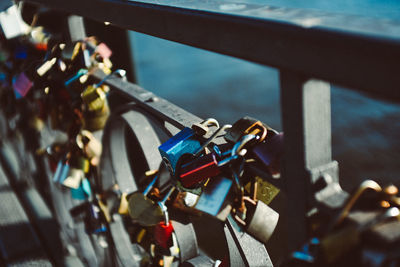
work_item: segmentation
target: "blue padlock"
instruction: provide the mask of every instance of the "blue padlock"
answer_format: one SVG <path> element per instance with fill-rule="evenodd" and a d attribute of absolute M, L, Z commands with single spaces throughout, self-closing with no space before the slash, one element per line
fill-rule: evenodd
<path fill-rule="evenodd" d="M 201 148 L 201 144 L 198 138 L 207 133 L 208 126 L 214 125 L 219 128 L 218 122 L 214 119 L 207 119 L 201 123 L 196 125 L 192 129 L 187 127 L 172 137 L 164 143 L 158 148 L 163 160 L 166 164 L 170 171 L 173 176 L 175 173 L 176 166 L 180 157 L 185 154 L 194 154 Z M 200 126 L 202 130 L 206 129 L 206 131 L 199 134 L 197 130 Z"/>
<path fill-rule="evenodd" d="M 55 172 L 53 177 L 53 181 L 57 183 L 63 183 L 66 178 L 67 178 L 69 171 L 70 167 L 68 163 L 68 162 L 61 160 L 58 163 L 57 168 Z"/>
<path fill-rule="evenodd" d="M 91 198 L 91 188 L 89 180 L 86 178 L 84 178 L 81 183 L 78 189 L 71 188 L 71 197 L 74 199 L 81 200 L 85 200 Z"/>

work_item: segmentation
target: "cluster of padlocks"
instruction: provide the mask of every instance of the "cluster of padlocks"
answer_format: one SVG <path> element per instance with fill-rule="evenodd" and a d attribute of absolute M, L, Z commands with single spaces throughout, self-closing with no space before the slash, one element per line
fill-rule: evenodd
<path fill-rule="evenodd" d="M 101 137 L 104 127 L 110 132 L 113 124 L 108 120 L 113 111 L 109 106 L 107 99 L 110 89 L 105 83 L 110 76 L 124 78 L 124 70 L 112 71 L 111 52 L 107 45 L 92 37 L 73 42 L 67 42 L 58 36 L 48 32 L 41 26 L 24 25 L 15 5 L 0 14 L 0 20 L 3 31 L 0 53 L 0 91 L 1 109 L 7 118 L 10 129 L 19 129 L 27 140 L 40 140 L 34 146 L 36 156 L 44 159 L 51 178 L 50 190 L 54 202 L 58 195 L 68 196 L 58 201 L 55 210 L 67 241 L 73 240 L 70 236 L 78 234 L 75 239 L 83 240 L 81 234 L 85 233 L 104 249 L 114 246 L 120 258 L 111 262 L 105 261 L 104 266 L 122 266 L 127 262 L 134 266 L 227 266 L 233 263 L 226 254 L 212 260 L 199 253 L 195 230 L 190 222 L 192 218 L 201 217 L 219 221 L 223 225 L 228 219 L 239 233 L 246 233 L 262 244 L 267 244 L 274 232 L 279 220 L 279 213 L 268 206 L 281 190 L 267 181 L 279 179 L 283 152 L 284 135 L 258 120 L 250 117 L 244 117 L 230 125 L 220 126 L 217 120 L 211 118 L 183 129 L 161 144 L 155 152 L 160 154 L 162 161 L 158 168 L 145 170 L 145 177 L 134 186 L 130 188 L 118 180 L 112 181 L 100 173 L 103 158 Z M 350 197 L 346 199 L 334 216 L 326 216 L 318 211 L 309 216 L 311 222 L 310 240 L 301 250 L 294 252 L 282 263 L 287 266 L 322 266 L 348 263 L 349 255 L 355 255 L 350 262 L 372 266 L 397 266 L 399 257 L 400 224 L 398 220 L 400 201 L 397 188 L 393 185 L 383 188 L 369 179 Z M 101 265 L 85 253 L 69 248 L 70 252 L 86 257 L 87 265 Z M 120 252 L 123 241 L 135 248 L 135 254 Z M 78 222 L 83 222 L 84 231 L 71 233 L 68 229 Z M 105 79 L 97 80 L 91 74 L 101 69 L 105 74 Z M 123 228 L 122 233 L 112 228 L 117 224 Z M 104 189 L 105 180 L 110 182 L 110 188 Z M 135 182 L 133 176 L 123 178 Z"/>

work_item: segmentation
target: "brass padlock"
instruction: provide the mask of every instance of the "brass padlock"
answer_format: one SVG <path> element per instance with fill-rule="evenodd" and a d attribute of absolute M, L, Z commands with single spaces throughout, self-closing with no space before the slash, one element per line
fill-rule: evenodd
<path fill-rule="evenodd" d="M 87 107 L 89 111 L 97 111 L 102 110 L 103 106 L 105 105 L 106 99 L 106 94 L 101 87 L 90 85 L 82 92 L 81 96 L 83 101 Z"/>
<path fill-rule="evenodd" d="M 255 192 L 255 198 L 263 202 L 267 205 L 269 205 L 275 197 L 279 194 L 280 190 L 280 189 L 276 187 L 272 184 L 268 182 L 261 177 L 260 176 L 256 176 L 253 178 L 257 184 Z M 251 192 L 251 182 L 247 183 L 245 186 L 246 191 Z"/>
<path fill-rule="evenodd" d="M 85 111 L 83 115 L 84 115 L 84 129 L 91 131 L 95 131 L 103 129 L 110 115 L 110 111 L 107 101 L 106 103 L 101 110 L 92 112 L 88 111 Z"/>

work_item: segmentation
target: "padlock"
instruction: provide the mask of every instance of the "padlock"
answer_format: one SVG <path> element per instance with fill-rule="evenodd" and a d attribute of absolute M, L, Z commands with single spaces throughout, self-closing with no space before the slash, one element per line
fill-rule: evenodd
<path fill-rule="evenodd" d="M 106 95 L 102 88 L 103 87 L 98 87 L 91 85 L 90 85 L 83 91 L 81 95 L 83 102 L 87 107 L 87 109 L 91 112 L 102 110 L 106 102 Z"/>
<path fill-rule="evenodd" d="M 269 205 L 275 198 L 279 193 L 280 189 L 276 187 L 259 176 L 252 176 L 250 180 L 254 180 L 255 181 L 251 181 L 246 184 L 245 188 L 252 196 L 252 183 L 254 182 L 258 185 L 255 189 L 255 199 L 257 199 L 263 202 L 267 205 Z"/>
<path fill-rule="evenodd" d="M 216 176 L 221 173 L 220 167 L 218 166 L 218 162 L 215 153 L 211 153 L 200 157 L 180 167 L 177 171 L 179 174 L 179 180 L 185 188 L 190 188 L 195 185 L 202 181 L 206 180 L 207 178 Z"/>
<path fill-rule="evenodd" d="M 21 13 L 16 3 L 5 10 L 1 12 L 0 13 L 0 24 L 4 34 L 7 39 L 11 39 L 17 37 L 27 34 L 29 30 L 29 25 L 26 24 L 23 20 L 21 16 Z"/>
<path fill-rule="evenodd" d="M 103 221 L 101 214 L 101 210 L 99 206 L 92 202 L 88 205 L 88 209 L 85 215 L 86 215 L 84 220 L 85 224 L 85 229 L 86 233 L 91 234 L 98 234 L 103 233 L 107 231 L 107 228 Z"/>
<path fill-rule="evenodd" d="M 110 115 L 110 110 L 107 102 L 106 101 L 102 109 L 98 111 L 90 112 L 92 111 L 84 111 L 83 116 L 84 114 L 84 121 L 83 125 L 84 129 L 88 130 L 93 132 L 96 131 L 103 129 Z"/>
<path fill-rule="evenodd" d="M 165 203 L 175 189 L 175 187 L 172 187 L 169 191 L 164 197 L 162 201 L 157 202 L 158 205 L 161 209 L 163 213 L 164 217 L 164 221 L 159 222 L 155 227 L 154 232 L 154 236 L 156 243 L 165 249 L 169 248 L 172 244 L 172 234 L 174 229 L 169 219 L 169 216 L 167 207 Z"/>
<path fill-rule="evenodd" d="M 85 200 L 90 198 L 92 194 L 91 189 L 90 183 L 88 179 L 86 178 L 84 178 L 81 183 L 79 187 L 77 189 L 73 188 L 71 188 L 71 197 L 74 199 L 81 200 Z"/>
<path fill-rule="evenodd" d="M 75 217 L 83 215 L 83 219 L 85 228 L 85 232 L 88 234 L 97 234 L 102 233 L 107 231 L 107 227 L 106 226 L 103 222 L 103 217 L 101 214 L 101 210 L 97 204 L 92 201 L 86 201 L 81 204 L 76 206 L 69 210 L 72 217 Z"/>
<path fill-rule="evenodd" d="M 281 159 L 283 155 L 283 145 L 284 137 L 283 133 L 280 133 L 254 145 L 251 150 L 259 161 L 266 167 L 273 177 L 279 176 L 280 172 L 280 165 Z"/>
<path fill-rule="evenodd" d="M 172 205 L 175 209 L 183 211 L 185 213 L 194 215 L 199 216 L 203 213 L 200 213 L 202 212 L 195 209 L 194 208 L 200 196 L 186 191 L 182 192 L 178 192 L 176 196 L 173 201 Z"/>
<path fill-rule="evenodd" d="M 39 77 L 43 77 L 47 74 L 53 69 L 52 68 L 56 66 L 57 59 L 58 58 L 54 57 L 49 60 L 46 61 L 37 68 L 36 71 L 37 75 L 41 76 Z"/>
<path fill-rule="evenodd" d="M 86 69 L 79 69 L 76 74 L 69 78 L 64 82 L 64 86 L 67 88 L 72 88 L 76 87 L 79 89 L 75 89 L 76 92 L 80 92 L 82 89 L 82 84 L 88 79 L 86 79 L 88 72 L 88 70 Z M 84 77 L 85 79 L 81 78 Z"/>
<path fill-rule="evenodd" d="M 111 57 L 112 53 L 111 49 L 104 43 L 101 43 L 97 45 L 95 49 L 95 53 L 99 54 L 103 59 L 109 59 Z"/>
<path fill-rule="evenodd" d="M 69 171 L 69 172 L 66 178 L 62 183 L 64 186 L 75 189 L 78 189 L 81 183 L 81 182 L 85 177 L 84 171 L 81 169 L 74 168 L 70 168 Z"/>
<path fill-rule="evenodd" d="M 208 145 L 209 145 L 216 139 L 221 135 L 221 133 L 232 127 L 232 125 L 228 124 L 227 124 L 217 129 L 202 145 L 193 155 L 195 157 L 197 157 L 204 152 L 208 152 L 206 151 L 205 151 Z"/>
<path fill-rule="evenodd" d="M 195 209 L 208 214 L 217 218 L 223 221 L 225 221 L 230 212 L 232 207 L 230 202 L 227 198 L 233 184 L 232 180 L 222 176 L 217 176 L 210 180 L 203 190 L 203 191 L 198 200 L 196 206 L 195 204 Z"/>
<path fill-rule="evenodd" d="M 381 192 L 382 190 L 381 186 L 379 184 L 372 180 L 364 180 L 360 185 L 346 202 L 346 203 L 342 209 L 338 213 L 329 228 L 332 229 L 336 226 L 340 224 L 347 216 L 355 204 L 359 199 L 366 191 L 371 190 L 378 192 Z"/>
<path fill-rule="evenodd" d="M 330 233 L 324 237 L 321 241 L 321 246 L 322 254 L 324 258 L 327 263 L 332 263 L 356 246 L 361 240 L 361 235 L 368 230 L 376 226 L 386 222 L 387 220 L 395 218 L 400 219 L 400 211 L 397 207 L 393 207 L 388 209 L 376 216 L 373 216 L 368 220 L 364 222 L 359 225 L 353 223 L 346 226 L 338 229 Z M 365 218 L 366 216 L 361 215 L 360 218 Z"/>
<path fill-rule="evenodd" d="M 86 157 L 82 155 L 74 155 L 69 159 L 69 163 L 71 167 L 75 168 L 80 169 L 85 173 L 88 173 L 90 169 L 90 163 L 87 157 Z"/>
<path fill-rule="evenodd" d="M 82 130 L 77 136 L 76 138 L 76 142 L 79 148 L 83 151 L 85 155 L 93 166 L 97 166 L 99 163 L 102 150 L 102 146 L 101 142 L 94 137 L 92 133 L 86 130 Z"/>
<path fill-rule="evenodd" d="M 69 162 L 70 166 L 68 174 L 66 178 L 60 183 L 65 186 L 74 189 L 78 189 L 80 186 L 82 181 L 85 177 L 85 173 L 88 173 L 90 169 L 90 164 L 87 158 L 86 158 L 82 156 L 76 156 L 71 158 Z"/>
<path fill-rule="evenodd" d="M 13 78 L 12 85 L 14 90 L 15 96 L 18 99 L 25 97 L 32 88 L 33 86 L 33 81 L 30 79 L 24 71 Z"/>
<path fill-rule="evenodd" d="M 57 183 L 63 183 L 64 181 L 68 176 L 69 170 L 70 168 L 68 162 L 64 160 L 60 160 L 57 165 L 57 167 L 53 177 L 53 181 Z"/>
<path fill-rule="evenodd" d="M 241 137 L 248 134 L 255 135 L 259 135 L 259 141 L 262 142 L 266 138 L 274 135 L 278 133 L 267 125 L 256 119 L 247 116 L 240 119 L 233 124 L 232 128 L 228 129 L 226 134 L 224 137 L 226 141 L 235 143 L 239 141 Z"/>
<path fill-rule="evenodd" d="M 182 155 L 187 154 L 192 154 L 198 151 L 201 147 L 200 139 L 203 135 L 198 135 L 195 130 L 194 130 L 187 127 L 161 145 L 158 148 L 164 162 L 168 167 L 172 176 L 174 176 L 177 164 Z M 199 125 L 205 125 L 206 128 L 209 124 L 215 125 L 215 119 L 208 119 Z M 200 132 L 203 133 L 203 131 Z"/>
<path fill-rule="evenodd" d="M 244 227 L 247 233 L 248 233 L 261 242 L 266 244 L 269 239 L 272 235 L 277 225 L 279 218 L 279 214 L 272 209 L 264 203 L 262 201 L 254 200 L 244 195 L 243 200 L 249 205 L 246 205 L 246 217 L 243 221 L 239 216 L 235 215 L 235 219 Z"/>
<path fill-rule="evenodd" d="M 82 45 L 81 42 L 74 42 L 72 43 L 68 42 L 59 47 L 62 49 L 60 55 L 62 60 L 68 64 L 66 65 L 70 65 L 72 61 L 74 61 L 76 57 L 79 53 Z"/>
<path fill-rule="evenodd" d="M 217 152 L 212 152 L 203 156 L 196 158 L 188 163 L 182 165 L 178 164 L 176 171 L 178 179 L 185 188 L 190 188 L 202 181 L 204 181 L 208 178 L 218 176 L 221 172 L 221 168 L 225 165 L 236 159 L 240 156 L 243 156 L 246 151 L 247 150 L 243 150 L 244 146 L 249 142 L 255 138 L 255 136 L 247 135 L 246 138 L 243 138 L 234 145 L 232 149 L 223 153 Z M 214 145 L 214 150 L 218 149 Z M 219 162 L 217 159 L 218 156 Z M 229 155 L 229 157 L 225 157 Z"/>
<path fill-rule="evenodd" d="M 206 135 L 209 131 L 209 126 L 215 126 L 219 129 L 219 125 L 218 121 L 212 118 L 209 118 L 200 123 L 194 123 L 191 128 L 197 135 L 202 136 Z"/>
<path fill-rule="evenodd" d="M 133 221 L 138 223 L 143 226 L 153 226 L 159 223 L 163 218 L 163 214 L 162 210 L 155 205 L 154 201 L 147 197 L 147 196 L 152 189 L 159 176 L 157 174 L 146 188 L 143 193 L 139 192 L 135 192 L 128 196 L 128 208 L 129 214 Z"/>
<path fill-rule="evenodd" d="M 49 33 L 50 32 L 46 32 L 45 28 L 41 26 L 37 26 L 39 27 L 32 27 L 30 33 L 30 40 L 37 50 L 42 51 L 47 51 L 48 49 L 48 44 L 51 37 Z"/>

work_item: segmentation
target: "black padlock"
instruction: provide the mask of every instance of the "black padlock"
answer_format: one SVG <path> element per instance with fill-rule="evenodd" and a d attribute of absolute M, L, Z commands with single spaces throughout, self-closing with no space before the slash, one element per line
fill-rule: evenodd
<path fill-rule="evenodd" d="M 259 140 L 261 142 L 266 138 L 275 135 L 276 131 L 264 123 L 254 118 L 246 116 L 240 119 L 233 124 L 231 128 L 226 131 L 226 135 L 224 137 L 226 141 L 235 143 L 239 141 L 242 136 L 250 134 L 253 135 L 257 135 L 260 137 Z"/>

